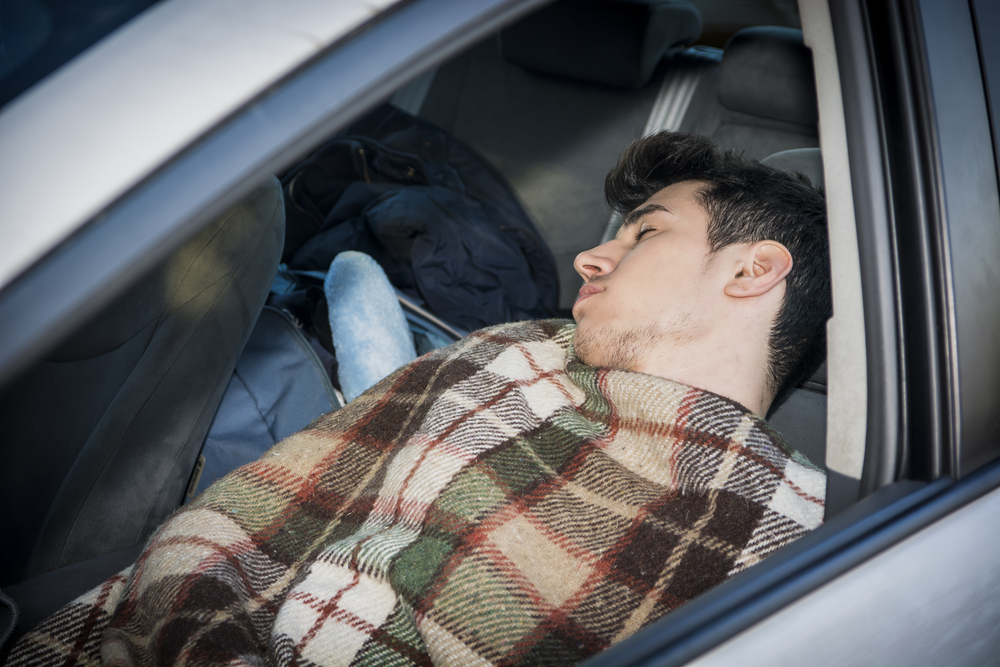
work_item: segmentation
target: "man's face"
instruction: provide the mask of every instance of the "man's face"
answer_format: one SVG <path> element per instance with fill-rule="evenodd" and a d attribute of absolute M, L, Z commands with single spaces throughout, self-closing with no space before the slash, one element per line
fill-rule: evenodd
<path fill-rule="evenodd" d="M 710 323 L 710 316 L 721 295 L 719 280 L 727 278 L 710 251 L 707 235 L 709 215 L 693 197 L 705 184 L 695 181 L 685 181 L 664 188 L 627 216 L 615 239 L 577 256 L 574 266 L 586 281 L 573 308 L 573 315 L 578 325 L 574 341 L 577 354 L 587 364 L 641 371 L 649 357 L 673 346 L 678 347 L 702 335 Z"/>

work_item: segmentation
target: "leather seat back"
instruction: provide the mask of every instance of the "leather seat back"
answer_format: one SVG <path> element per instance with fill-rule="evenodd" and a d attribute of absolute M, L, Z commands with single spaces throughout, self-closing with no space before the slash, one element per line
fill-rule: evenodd
<path fill-rule="evenodd" d="M 274 178 L 195 237 L 10 386 L 0 395 L 0 422 L 5 430 L 0 470 L 0 530 L 5 546 L 0 552 L 0 586 L 142 541 L 179 505 L 201 445 L 237 359 L 263 304 L 278 263 L 283 235 L 284 213 L 279 183 Z"/>

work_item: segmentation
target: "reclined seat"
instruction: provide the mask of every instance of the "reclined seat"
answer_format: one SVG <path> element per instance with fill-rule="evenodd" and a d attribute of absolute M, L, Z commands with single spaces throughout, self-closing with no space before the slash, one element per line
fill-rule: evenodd
<path fill-rule="evenodd" d="M 646 130 L 671 129 L 707 135 L 720 145 L 759 159 L 778 153 L 768 161 L 778 167 L 800 171 L 822 188 L 822 166 L 818 146 L 818 115 L 812 58 L 799 29 L 755 26 L 734 34 L 724 50 L 695 46 L 703 25 L 695 6 L 682 0 L 561 0 L 499 33 L 499 47 L 488 40 L 438 69 L 413 111 L 445 128 L 481 152 L 503 172 L 535 216 L 560 265 L 561 307 L 571 306 L 581 282 L 571 264 L 576 254 L 614 236 L 620 221 L 609 222 L 603 195 L 604 177 L 626 143 Z M 825 368 L 774 409 L 771 420 L 793 445 L 822 467 L 825 459 Z"/>
<path fill-rule="evenodd" d="M 684 2 L 589 0 L 585 2 L 562 2 L 551 6 L 548 16 L 540 12 L 500 35 L 506 61 L 550 74 L 596 84 L 657 86 L 659 98 L 641 109 L 648 118 L 646 130 L 673 129 L 708 136 L 720 145 L 782 169 L 803 173 L 816 187 L 823 188 L 822 162 L 818 147 L 818 114 L 812 57 L 800 30 L 771 26 L 747 28 L 734 34 L 723 51 L 701 47 L 677 48 L 693 42 L 700 30 L 700 20 L 692 20 L 692 7 Z M 826 366 L 775 405 L 769 420 L 786 439 L 816 464 L 825 468 L 826 400 Z M 615 44 L 630 34 L 635 50 L 620 49 L 617 70 L 597 67 L 585 48 L 602 31 L 612 36 Z M 557 25 L 568 26 L 570 34 L 557 43 L 538 38 L 544 29 L 555 31 Z M 591 160 L 592 171 L 606 172 L 618 155 Z M 670 47 L 650 46 L 652 34 L 672 35 Z M 637 100 L 619 89 L 619 105 L 638 107 Z M 656 58 L 660 69 L 655 76 L 643 56 Z M 588 174 L 594 189 L 603 184 L 603 175 Z M 620 221 L 613 222 L 605 232 L 603 241 L 613 236 Z M 631 17 L 633 30 L 622 30 L 623 14 Z M 574 171 L 586 182 L 588 166 L 576 166 Z M 565 206 L 579 225 L 579 212 Z M 569 282 L 575 292 L 580 280 Z"/>
<path fill-rule="evenodd" d="M 240 353 L 262 307 L 277 266 L 283 237 L 284 213 L 279 183 L 273 178 L 152 271 L 0 394 L 0 423 L 4 424 L 0 493 L 0 533 L 5 544 L 0 552 L 0 585 L 6 586 L 45 572 L 140 543 L 180 504 L 203 440 Z"/>
<path fill-rule="evenodd" d="M 818 466 L 825 469 L 827 412 L 826 408 L 827 368 L 825 363 L 807 380 L 791 391 L 772 407 L 767 419 L 788 442 Z M 784 151 L 766 157 L 762 162 L 772 167 L 801 174 L 822 191 L 824 187 L 823 165 L 819 148 L 804 148 Z"/>

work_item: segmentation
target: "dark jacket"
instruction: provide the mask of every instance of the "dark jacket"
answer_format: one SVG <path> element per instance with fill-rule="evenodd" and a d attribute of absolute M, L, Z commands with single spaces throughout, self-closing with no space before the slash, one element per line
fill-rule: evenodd
<path fill-rule="evenodd" d="M 558 277 L 554 258 L 512 190 L 500 174 L 462 142 L 430 124 L 388 104 L 367 115 L 290 171 L 283 179 L 286 199 L 286 243 L 283 259 L 292 269 L 326 271 L 337 253 L 348 250 L 363 251 L 377 260 L 395 285 L 449 323 L 470 330 L 502 322 L 549 317 L 557 307 Z"/>

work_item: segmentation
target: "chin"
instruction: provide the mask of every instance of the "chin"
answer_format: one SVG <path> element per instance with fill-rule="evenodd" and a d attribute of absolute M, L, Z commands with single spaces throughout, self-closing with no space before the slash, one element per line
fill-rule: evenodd
<path fill-rule="evenodd" d="M 627 370 L 635 370 L 640 360 L 646 357 L 661 339 L 660 332 L 653 326 L 648 326 L 622 330 L 610 325 L 582 327 L 578 324 L 574 337 L 574 352 L 581 361 L 589 365 L 599 367 L 608 367 Z"/>
<path fill-rule="evenodd" d="M 577 358 L 584 363 L 590 365 L 599 365 L 594 358 L 594 352 L 593 337 L 588 329 L 581 326 L 578 321 L 576 330 L 574 334 L 573 341 L 574 351 Z"/>

